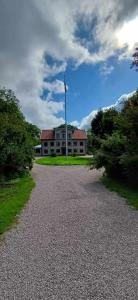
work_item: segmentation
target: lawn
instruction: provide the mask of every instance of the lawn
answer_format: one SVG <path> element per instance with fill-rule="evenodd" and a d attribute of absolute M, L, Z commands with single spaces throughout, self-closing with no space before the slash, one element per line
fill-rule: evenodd
<path fill-rule="evenodd" d="M 31 176 L 25 176 L 27 177 L 20 178 L 4 184 L 0 184 L 0 234 L 5 233 L 3 232 L 10 228 L 12 224 L 16 223 L 16 218 L 27 201 L 29 197 L 31 191 L 35 184 Z"/>
<path fill-rule="evenodd" d="M 89 165 L 92 160 L 92 158 L 84 157 L 77 157 L 79 156 L 75 157 L 69 156 L 68 157 L 64 156 L 50 157 L 51 156 L 47 157 L 43 157 L 41 158 L 36 160 L 36 163 L 43 165 L 55 165 L 59 166 L 68 165 Z"/>
<path fill-rule="evenodd" d="M 127 202 L 132 206 L 137 209 L 138 209 L 138 189 L 130 187 L 129 185 L 115 180 L 109 178 L 105 176 L 104 175 L 101 179 L 101 180 L 106 187 L 111 191 L 115 191 L 116 192 L 121 196 L 125 198 L 126 198 Z"/>

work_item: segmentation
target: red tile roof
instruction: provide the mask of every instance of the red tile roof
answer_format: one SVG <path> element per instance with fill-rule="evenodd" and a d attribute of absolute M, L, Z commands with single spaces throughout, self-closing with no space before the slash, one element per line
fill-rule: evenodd
<path fill-rule="evenodd" d="M 42 140 L 51 140 L 55 139 L 54 132 L 53 130 L 42 130 L 40 138 Z"/>
<path fill-rule="evenodd" d="M 40 138 L 42 140 L 54 140 L 55 138 L 54 131 L 52 130 L 42 130 Z M 85 130 L 76 129 L 72 135 L 72 139 L 76 139 L 80 140 L 87 139 L 86 133 Z"/>
<path fill-rule="evenodd" d="M 86 133 L 85 130 L 76 129 L 73 134 L 72 137 L 74 139 L 80 139 L 78 140 L 83 139 L 87 139 Z"/>

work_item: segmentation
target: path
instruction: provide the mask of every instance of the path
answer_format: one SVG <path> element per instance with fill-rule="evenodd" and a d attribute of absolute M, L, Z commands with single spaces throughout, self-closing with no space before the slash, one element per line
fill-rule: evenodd
<path fill-rule="evenodd" d="M 0 246 L 0 300 L 36 300 L 40 299 L 63 300 L 82 299 L 86 300 L 93 299 L 127 300 L 137 299 L 136 262 L 136 257 L 138 253 L 136 247 L 136 239 L 138 235 L 138 212 L 126 205 L 124 200 L 119 198 L 115 193 L 111 193 L 98 181 L 99 175 L 99 171 L 89 171 L 87 168 L 78 166 L 66 167 L 47 167 L 39 165 L 35 165 L 33 173 L 38 185 L 33 191 L 31 198 L 21 216 L 18 225 L 7 233 Z"/>

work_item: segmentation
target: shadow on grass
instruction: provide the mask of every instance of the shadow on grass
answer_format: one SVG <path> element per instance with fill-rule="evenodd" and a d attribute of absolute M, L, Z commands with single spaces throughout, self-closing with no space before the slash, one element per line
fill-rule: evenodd
<path fill-rule="evenodd" d="M 138 189 L 128 185 L 127 183 L 122 182 L 118 180 L 112 179 L 106 176 L 104 176 L 101 178 L 101 182 L 111 191 L 117 192 L 120 196 L 125 198 L 126 199 L 128 204 L 132 206 L 136 209 L 138 210 Z"/>

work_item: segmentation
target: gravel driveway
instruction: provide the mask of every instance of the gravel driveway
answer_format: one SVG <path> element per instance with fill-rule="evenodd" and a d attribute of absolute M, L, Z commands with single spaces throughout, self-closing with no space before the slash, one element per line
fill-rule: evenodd
<path fill-rule="evenodd" d="M 17 227 L 6 233 L 5 238 L 0 244 L 0 300 L 49 299 L 70 300 L 74 299 L 78 300 L 83 299 L 87 300 L 92 299 L 107 299 L 125 300 L 138 299 L 138 294 L 136 277 L 137 273 L 137 265 L 136 260 L 138 252 L 136 248 L 136 240 L 138 236 L 138 212 L 126 205 L 124 200 L 119 198 L 116 194 L 108 191 L 98 180 L 100 173 L 97 171 L 89 171 L 87 168 L 78 166 L 67 167 L 48 167 L 39 165 L 35 165 L 33 171 L 33 175 L 37 183 L 36 187 L 32 193 L 31 198 L 21 216 Z"/>

